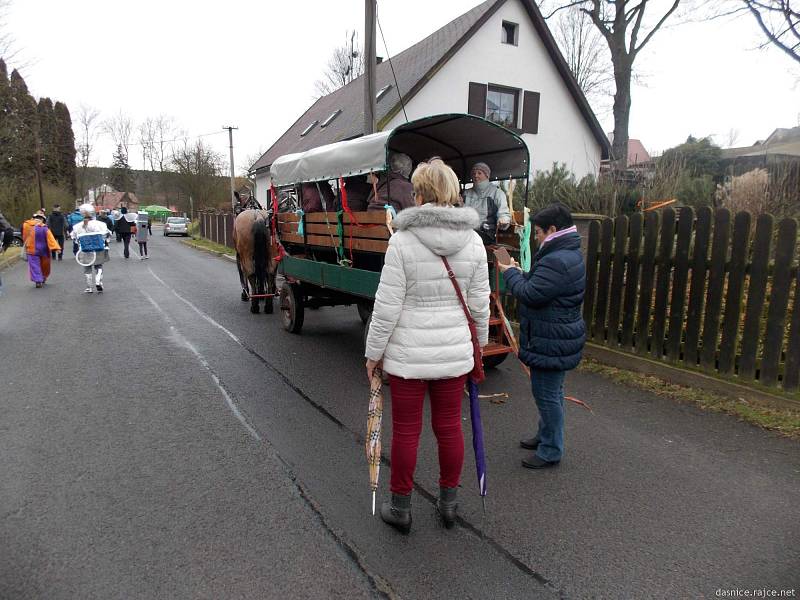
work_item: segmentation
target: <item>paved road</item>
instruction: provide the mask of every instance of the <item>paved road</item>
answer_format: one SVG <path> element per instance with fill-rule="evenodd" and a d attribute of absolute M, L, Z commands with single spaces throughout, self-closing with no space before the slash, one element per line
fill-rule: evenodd
<path fill-rule="evenodd" d="M 713 598 L 718 588 L 800 588 L 800 454 L 797 444 L 739 422 L 626 388 L 590 374 L 573 373 L 567 391 L 591 403 L 594 414 L 572 405 L 568 409 L 566 458 L 558 469 L 540 473 L 521 469 L 517 439 L 528 432 L 535 417 L 526 380 L 511 360 L 492 373 L 483 389 L 510 392 L 506 404 L 484 404 L 490 492 L 488 515 L 481 511 L 470 457 L 465 465 L 460 526 L 448 532 L 438 525 L 432 501 L 437 481 L 434 441 L 428 430 L 422 439 L 412 535 L 404 538 L 372 517 L 361 440 L 366 419 L 366 389 L 361 356 L 362 327 L 354 307 L 308 311 L 302 336 L 284 333 L 278 315 L 251 315 L 238 297 L 235 267 L 227 261 L 156 236 L 149 261 L 113 259 L 106 269 L 106 294 L 84 297 L 82 275 L 72 260 L 54 265 L 54 276 L 41 291 L 27 281 L 23 263 L 4 274 L 5 294 L 0 303 L 0 598 L 265 598 L 350 597 L 459 598 Z M 383 469 L 380 496 L 387 496 L 388 468 Z"/>

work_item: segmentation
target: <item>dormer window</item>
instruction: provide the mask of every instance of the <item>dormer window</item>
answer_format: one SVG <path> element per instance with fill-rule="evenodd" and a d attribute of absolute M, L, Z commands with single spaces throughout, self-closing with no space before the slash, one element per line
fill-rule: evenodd
<path fill-rule="evenodd" d="M 502 35 L 501 40 L 503 44 L 507 44 L 517 46 L 518 44 L 518 32 L 519 26 L 515 23 L 507 21 L 502 21 Z"/>
<path fill-rule="evenodd" d="M 330 115 L 320 124 L 320 128 L 324 128 L 328 126 L 342 111 L 341 109 L 338 109 L 335 111 Z"/>
<path fill-rule="evenodd" d="M 382 99 L 391 88 L 393 86 L 390 84 L 391 85 L 387 85 L 380 89 L 376 95 L 376 101 L 378 101 Z"/>
<path fill-rule="evenodd" d="M 318 122 L 318 120 L 315 120 L 307 126 L 301 133 L 300 136 L 303 137 L 310 133 L 311 131 Z"/>

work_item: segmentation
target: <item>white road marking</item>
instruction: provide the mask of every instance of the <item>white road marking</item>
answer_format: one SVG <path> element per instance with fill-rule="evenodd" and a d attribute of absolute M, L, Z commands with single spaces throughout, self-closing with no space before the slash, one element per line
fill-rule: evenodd
<path fill-rule="evenodd" d="M 189 350 L 196 358 L 201 365 L 209 374 L 211 378 L 221 393 L 228 407 L 232 413 L 241 423 L 253 439 L 257 441 L 261 441 L 260 436 L 250 424 L 241 412 L 232 398 L 225 388 L 220 379 L 213 370 L 208 362 L 202 354 L 179 331 L 172 320 L 167 314 L 148 293 L 141 289 L 139 290 L 164 318 L 168 325 L 173 336 L 178 343 Z"/>
<path fill-rule="evenodd" d="M 153 277 L 160 283 L 169 290 L 179 299 L 189 306 L 193 310 L 202 318 L 225 333 L 228 337 L 241 346 L 244 347 L 243 342 L 233 333 L 201 310 L 188 300 L 183 297 L 159 277 L 158 277 L 149 266 L 148 270 Z"/>

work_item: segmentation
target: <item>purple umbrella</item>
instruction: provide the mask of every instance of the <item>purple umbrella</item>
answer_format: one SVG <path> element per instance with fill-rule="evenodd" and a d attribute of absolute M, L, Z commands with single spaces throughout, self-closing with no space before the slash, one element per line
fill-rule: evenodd
<path fill-rule="evenodd" d="M 475 455 L 476 469 L 480 495 L 482 499 L 484 514 L 485 512 L 486 480 L 486 464 L 483 439 L 483 431 L 481 419 L 478 392 L 478 384 L 470 377 L 468 377 L 468 385 L 470 404 L 470 410 L 472 430 L 472 442 Z"/>

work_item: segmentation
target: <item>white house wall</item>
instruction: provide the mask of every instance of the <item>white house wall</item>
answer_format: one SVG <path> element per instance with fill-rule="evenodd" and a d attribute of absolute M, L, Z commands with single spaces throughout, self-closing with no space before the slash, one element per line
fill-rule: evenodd
<path fill-rule="evenodd" d="M 541 93 L 538 133 L 522 135 L 530 150 L 533 171 L 550 170 L 554 162 L 563 163 L 579 178 L 587 174 L 597 174 L 600 164 L 601 148 L 551 60 L 526 11 L 518 0 L 507 0 L 472 37 L 412 99 L 406 107 L 409 119 L 414 119 L 433 114 L 451 112 L 467 112 L 469 82 L 498 85 Z M 510 21 L 519 24 L 518 46 L 501 43 L 502 21 Z M 405 122 L 402 111 L 387 124 L 388 129 Z"/>
<path fill-rule="evenodd" d="M 256 176 L 255 180 L 256 182 L 256 199 L 263 208 L 269 206 L 269 196 L 270 178 L 268 172 Z"/>

